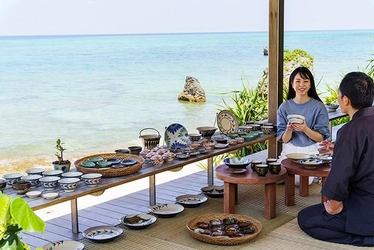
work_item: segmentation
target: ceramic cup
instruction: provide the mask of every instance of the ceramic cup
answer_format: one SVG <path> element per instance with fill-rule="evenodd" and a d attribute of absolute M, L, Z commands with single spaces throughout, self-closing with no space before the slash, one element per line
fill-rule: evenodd
<path fill-rule="evenodd" d="M 251 163 L 251 168 L 253 172 L 256 172 L 256 167 L 255 169 L 256 165 L 261 164 L 262 164 L 262 161 L 260 160 L 252 160 Z"/>
<path fill-rule="evenodd" d="M 271 162 L 267 165 L 269 165 L 269 171 L 273 174 L 279 174 L 279 173 L 281 170 L 281 163 L 277 162 Z"/>
<path fill-rule="evenodd" d="M 275 158 L 267 158 L 266 160 L 266 164 L 269 165 L 269 163 L 273 162 L 277 162 L 277 159 Z"/>
<path fill-rule="evenodd" d="M 266 175 L 268 172 L 269 168 L 267 164 L 257 164 L 256 167 L 256 173 L 260 176 L 266 176 Z"/>

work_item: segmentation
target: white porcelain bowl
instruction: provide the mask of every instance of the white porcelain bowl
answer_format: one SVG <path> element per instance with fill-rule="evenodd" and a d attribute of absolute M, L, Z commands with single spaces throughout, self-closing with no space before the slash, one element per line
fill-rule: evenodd
<path fill-rule="evenodd" d="M 78 178 L 80 179 L 83 174 L 82 172 L 75 171 L 73 172 L 67 172 L 62 174 L 61 177 L 64 178 Z"/>
<path fill-rule="evenodd" d="M 58 184 L 58 181 L 62 178 L 55 176 L 48 176 L 40 178 L 40 181 L 45 190 L 55 190 Z"/>
<path fill-rule="evenodd" d="M 45 193 L 41 196 L 44 198 L 48 200 L 54 199 L 58 197 L 58 195 L 60 194 L 56 193 L 52 192 L 54 193 Z"/>
<path fill-rule="evenodd" d="M 63 172 L 62 170 L 47 170 L 49 171 L 45 171 L 43 174 L 43 176 L 54 176 L 61 177 L 61 176 Z"/>
<path fill-rule="evenodd" d="M 7 174 L 4 174 L 3 177 L 7 182 L 7 184 L 11 186 L 16 182 L 21 179 L 23 175 L 19 173 L 11 173 Z"/>
<path fill-rule="evenodd" d="M 61 179 L 57 182 L 59 183 L 61 188 L 66 192 L 71 192 L 75 191 L 76 188 L 78 188 L 80 179 L 78 178 L 65 178 Z"/>
<path fill-rule="evenodd" d="M 88 173 L 90 174 L 85 174 L 81 176 L 82 179 L 87 186 L 92 187 L 96 186 L 100 183 L 102 175 L 103 174 L 95 173 Z"/>

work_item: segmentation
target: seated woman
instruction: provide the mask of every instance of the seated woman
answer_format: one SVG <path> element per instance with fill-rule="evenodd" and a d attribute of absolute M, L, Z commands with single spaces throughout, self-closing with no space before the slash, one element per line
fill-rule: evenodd
<path fill-rule="evenodd" d="M 291 74 L 289 80 L 289 90 L 287 96 L 287 100 L 279 106 L 277 113 L 277 137 L 279 141 L 283 142 L 283 149 L 280 155 L 279 159 L 282 160 L 290 153 L 297 153 L 318 154 L 318 143 L 330 137 L 330 135 L 328 127 L 329 119 L 327 110 L 322 101 L 317 94 L 313 75 L 307 67 L 297 67 Z M 287 115 L 296 114 L 305 117 L 305 120 L 301 123 L 295 123 L 289 122 Z M 295 176 L 295 184 L 299 186 L 299 176 Z M 309 183 L 313 182 L 314 177 L 310 177 Z"/>

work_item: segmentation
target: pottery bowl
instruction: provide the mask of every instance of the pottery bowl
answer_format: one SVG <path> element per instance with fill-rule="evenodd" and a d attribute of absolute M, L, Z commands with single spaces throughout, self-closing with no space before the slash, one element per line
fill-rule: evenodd
<path fill-rule="evenodd" d="M 269 134 L 273 132 L 273 126 L 265 126 L 265 125 L 261 127 L 261 131 L 262 130 L 264 134 Z"/>
<path fill-rule="evenodd" d="M 250 126 L 252 127 L 252 131 L 257 131 L 261 130 L 261 125 L 259 124 L 251 124 Z"/>
<path fill-rule="evenodd" d="M 31 188 L 35 188 L 40 185 L 40 179 L 43 177 L 40 175 L 26 175 L 28 176 L 23 176 L 22 179 L 23 180 L 30 183 L 31 184 Z"/>
<path fill-rule="evenodd" d="M 78 178 L 63 178 L 58 181 L 59 183 L 61 188 L 66 192 L 73 192 L 77 187 L 78 189 L 80 179 Z"/>
<path fill-rule="evenodd" d="M 335 112 L 338 107 L 339 109 L 339 104 L 332 103 L 330 104 L 326 104 L 325 106 L 328 110 L 330 112 Z"/>
<path fill-rule="evenodd" d="M 130 150 L 130 154 L 137 155 L 139 155 L 142 150 L 142 147 L 140 146 L 129 146 L 128 149 Z"/>
<path fill-rule="evenodd" d="M 81 176 L 82 179 L 87 186 L 92 187 L 96 186 L 100 183 L 102 176 L 102 174 L 96 173 L 88 173 L 90 174 L 85 174 Z"/>
<path fill-rule="evenodd" d="M 255 160 L 257 159 L 251 161 L 251 168 L 253 172 L 256 172 L 256 165 L 261 164 L 262 164 L 262 161 L 260 160 Z"/>
<path fill-rule="evenodd" d="M 101 162 L 97 162 L 97 164 L 100 168 L 104 168 L 109 167 L 112 165 L 112 162 L 106 161 L 99 161 Z"/>
<path fill-rule="evenodd" d="M 230 139 L 234 139 L 240 136 L 239 135 L 238 133 L 231 133 L 233 134 L 228 134 L 228 137 L 232 138 Z"/>
<path fill-rule="evenodd" d="M 45 171 L 43 174 L 43 176 L 48 177 L 54 176 L 55 177 L 61 177 L 63 172 L 62 170 L 48 170 L 50 171 Z"/>
<path fill-rule="evenodd" d="M 224 136 L 220 136 L 218 137 L 217 137 L 214 139 L 217 143 L 222 144 L 227 144 L 228 142 L 228 138 Z"/>
<path fill-rule="evenodd" d="M 19 173 L 11 173 L 7 174 L 4 174 L 3 177 L 7 182 L 8 185 L 12 186 L 13 184 L 14 183 L 21 179 L 21 178 L 23 175 Z"/>
<path fill-rule="evenodd" d="M 249 133 L 252 129 L 252 126 L 248 125 L 242 125 L 238 127 L 239 132 Z"/>
<path fill-rule="evenodd" d="M 6 188 L 7 182 L 5 179 L 0 178 L 0 190 L 1 192 Z"/>
<path fill-rule="evenodd" d="M 256 135 L 252 133 L 248 133 L 250 134 L 243 135 L 240 137 L 244 138 L 245 141 L 250 141 L 254 139 L 255 139 Z"/>
<path fill-rule="evenodd" d="M 247 157 L 244 157 L 241 159 L 235 157 L 233 158 L 227 158 L 223 160 L 224 164 L 225 164 L 230 168 L 245 168 L 251 163 L 251 159 Z"/>
<path fill-rule="evenodd" d="M 201 140 L 202 135 L 200 134 L 189 134 L 188 137 L 191 142 L 196 142 L 200 140 Z"/>
<path fill-rule="evenodd" d="M 296 123 L 301 124 L 305 121 L 305 117 L 302 115 L 295 114 L 291 114 L 287 116 L 288 122 L 291 123 Z"/>
<path fill-rule="evenodd" d="M 24 181 L 26 180 L 19 180 L 15 182 L 14 182 L 12 186 L 12 187 L 16 192 L 18 194 L 24 194 L 28 192 L 31 186 L 31 183 L 29 182 Z"/>
<path fill-rule="evenodd" d="M 83 174 L 82 172 L 75 171 L 73 172 L 67 172 L 62 174 L 61 177 L 64 178 L 76 178 L 80 179 Z"/>
<path fill-rule="evenodd" d="M 189 145 L 193 150 L 198 150 L 200 148 L 201 144 L 199 143 L 193 143 Z"/>
<path fill-rule="evenodd" d="M 53 190 L 57 188 L 58 182 L 61 178 L 56 176 L 46 176 L 41 178 L 40 177 L 40 181 L 45 190 Z"/>
<path fill-rule="evenodd" d="M 202 137 L 207 137 L 209 138 L 213 136 L 217 129 L 216 127 L 206 126 L 200 126 L 202 127 L 197 127 L 196 130 L 198 130 Z"/>
<path fill-rule="evenodd" d="M 281 163 L 279 162 L 271 162 L 267 165 L 269 166 L 269 171 L 273 174 L 279 174 L 281 170 Z"/>
<path fill-rule="evenodd" d="M 228 144 L 233 146 L 236 145 L 237 145 L 237 141 L 234 139 L 230 139 L 229 141 L 228 139 Z"/>
<path fill-rule="evenodd" d="M 118 149 L 114 151 L 116 152 L 115 153 L 129 154 L 130 152 L 130 150 L 128 149 Z"/>
<path fill-rule="evenodd" d="M 268 174 L 269 168 L 267 164 L 257 164 L 255 167 L 255 169 L 256 173 L 260 176 L 266 176 L 267 172 Z"/>
<path fill-rule="evenodd" d="M 27 169 L 25 172 L 29 175 L 43 175 L 43 174 L 45 170 L 44 168 L 30 168 L 32 169 Z"/>
<path fill-rule="evenodd" d="M 246 140 L 242 137 L 236 137 L 235 140 L 236 140 L 238 144 L 246 142 L 244 141 Z"/>

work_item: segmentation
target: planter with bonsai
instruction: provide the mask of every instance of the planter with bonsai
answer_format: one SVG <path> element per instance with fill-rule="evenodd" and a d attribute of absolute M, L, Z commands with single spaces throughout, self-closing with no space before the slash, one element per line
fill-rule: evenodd
<path fill-rule="evenodd" d="M 22 242 L 22 237 L 18 236 L 22 231 L 33 232 L 37 232 L 44 233 L 45 227 L 46 226 L 44 221 L 36 215 L 25 200 L 19 197 L 15 198 L 5 194 L 0 194 L 0 249 L 18 250 L 21 249 L 31 249 L 25 242 Z M 40 247 L 35 249 L 41 249 Z"/>
<path fill-rule="evenodd" d="M 53 165 L 55 170 L 61 170 L 64 172 L 69 172 L 71 164 L 72 163 L 68 160 L 64 160 L 63 157 L 63 152 L 68 149 L 63 147 L 63 144 L 60 139 L 57 139 L 55 148 L 56 148 L 58 152 L 55 153 L 58 159 L 57 161 L 52 162 Z"/>

